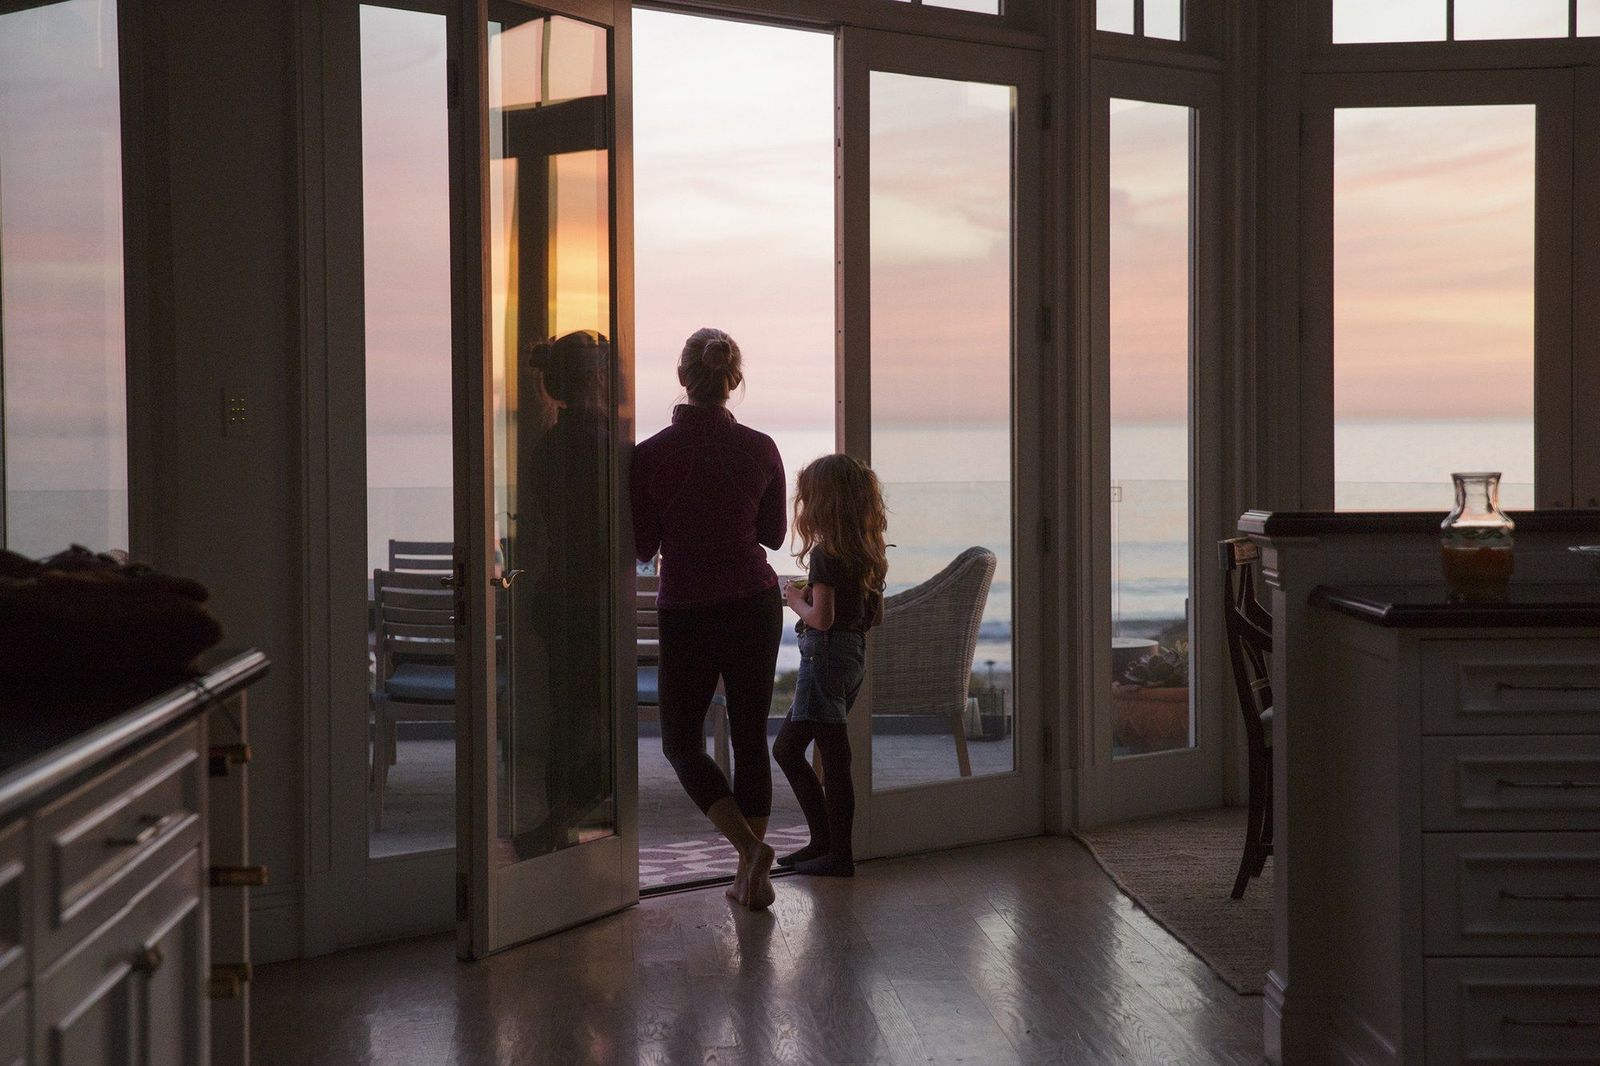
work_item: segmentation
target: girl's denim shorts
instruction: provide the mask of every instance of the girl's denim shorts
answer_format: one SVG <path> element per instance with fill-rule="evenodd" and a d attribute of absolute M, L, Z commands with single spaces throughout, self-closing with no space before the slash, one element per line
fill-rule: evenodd
<path fill-rule="evenodd" d="M 794 703 L 789 713 L 790 719 L 827 724 L 843 724 L 858 694 L 865 672 L 865 633 L 851 631 L 818 630 L 803 628 L 799 636 L 800 661 Z"/>

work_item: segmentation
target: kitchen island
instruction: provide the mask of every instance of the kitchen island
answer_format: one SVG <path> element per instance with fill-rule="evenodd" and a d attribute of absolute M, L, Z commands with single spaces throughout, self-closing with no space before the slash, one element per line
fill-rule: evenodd
<path fill-rule="evenodd" d="M 1517 513 L 1516 575 L 1504 603 L 1451 603 L 1440 578 L 1438 515 L 1250 513 L 1240 527 L 1263 547 L 1263 585 L 1273 617 L 1275 890 L 1273 964 L 1265 983 L 1263 1033 L 1273 1062 L 1572 1062 L 1600 1060 L 1600 576 L 1570 546 L 1600 541 L 1600 512 Z"/>

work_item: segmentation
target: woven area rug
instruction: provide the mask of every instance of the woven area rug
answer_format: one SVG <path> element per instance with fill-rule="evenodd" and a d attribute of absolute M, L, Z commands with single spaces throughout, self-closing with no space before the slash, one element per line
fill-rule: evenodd
<path fill-rule="evenodd" d="M 1222 808 L 1102 827 L 1075 833 L 1122 890 L 1155 920 L 1183 942 L 1230 986 L 1242 994 L 1260 994 L 1272 951 L 1271 908 L 1274 863 L 1269 858 L 1262 876 L 1251 881 L 1242 900 L 1230 899 L 1244 836 L 1245 808 Z"/>

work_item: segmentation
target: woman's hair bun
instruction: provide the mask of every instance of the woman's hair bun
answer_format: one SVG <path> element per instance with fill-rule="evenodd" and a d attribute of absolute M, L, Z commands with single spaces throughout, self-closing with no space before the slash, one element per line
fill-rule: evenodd
<path fill-rule="evenodd" d="M 732 352 L 730 342 L 725 338 L 717 337 L 708 340 L 703 349 L 702 356 L 702 363 L 709 368 L 720 369 L 727 367 L 731 361 Z"/>
<path fill-rule="evenodd" d="M 723 330 L 707 327 L 696 331 L 686 342 L 679 359 L 679 376 L 690 400 L 697 403 L 718 404 L 725 402 L 730 392 L 743 383 L 742 359 L 738 343 Z"/>

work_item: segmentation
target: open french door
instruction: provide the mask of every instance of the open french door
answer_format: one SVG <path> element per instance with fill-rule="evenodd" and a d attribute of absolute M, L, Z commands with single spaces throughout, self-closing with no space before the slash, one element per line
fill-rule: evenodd
<path fill-rule="evenodd" d="M 539 4 L 458 0 L 451 12 L 452 267 L 454 276 L 455 532 L 460 551 L 454 575 L 459 655 L 457 911 L 459 954 L 472 959 L 621 908 L 637 900 L 636 739 L 632 678 L 632 572 L 624 523 L 625 457 L 632 438 L 629 235 L 627 231 L 627 4 L 608 0 L 560 0 Z"/>
<path fill-rule="evenodd" d="M 1043 470 L 1027 451 L 1038 439 L 1043 397 L 1040 276 L 1043 98 L 1039 54 L 1030 51 L 845 28 L 839 46 L 840 430 L 843 449 L 872 463 L 883 483 L 890 517 L 889 593 L 920 590 L 891 603 L 893 616 L 870 637 L 868 681 L 850 723 L 858 796 L 857 855 L 887 855 L 1039 833 L 1042 828 L 1041 780 L 1044 710 L 1039 693 Z"/>

